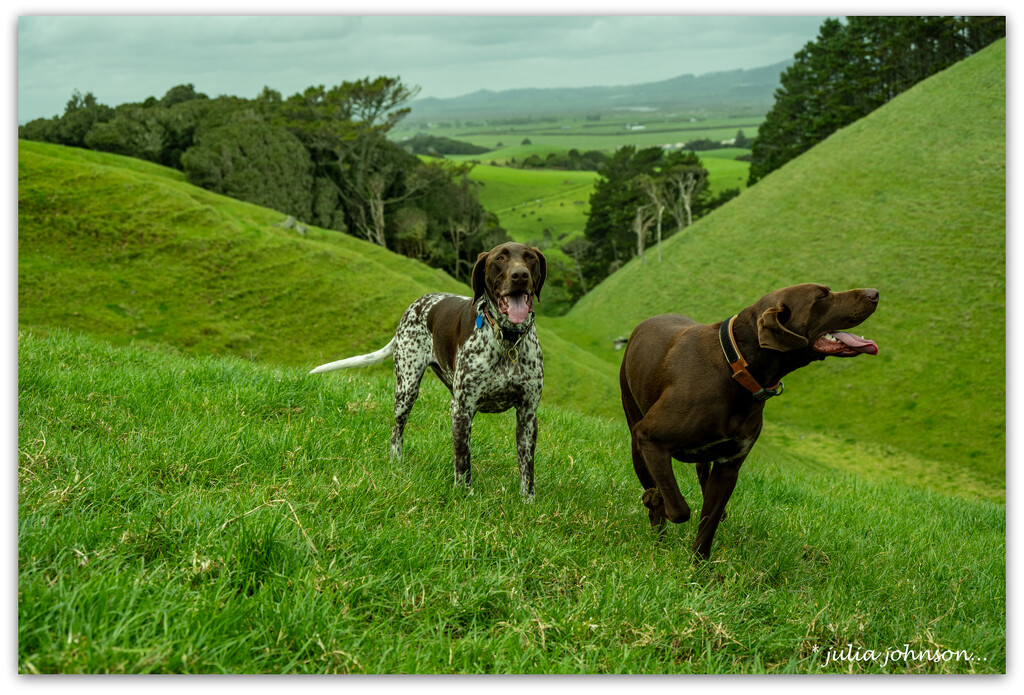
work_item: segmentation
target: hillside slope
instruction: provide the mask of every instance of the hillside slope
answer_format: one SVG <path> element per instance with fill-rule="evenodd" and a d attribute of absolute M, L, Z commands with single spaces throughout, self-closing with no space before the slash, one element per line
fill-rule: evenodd
<path fill-rule="evenodd" d="M 581 300 L 556 327 L 607 361 L 614 372 L 622 354 L 611 349 L 613 338 L 628 335 L 638 322 L 654 313 L 681 312 L 708 323 L 724 319 L 774 288 L 813 280 L 838 289 L 872 286 L 881 289 L 881 307 L 861 328 L 881 346 L 879 356 L 814 364 L 786 378 L 787 394 L 767 405 L 767 421 L 808 430 L 854 445 L 869 443 L 916 457 L 939 478 L 981 476 L 993 485 L 1003 485 L 1005 465 L 1005 42 L 1000 42 L 920 84 L 777 171 L 664 245 L 664 262 L 630 263 Z M 855 465 L 870 469 L 879 463 L 866 458 Z"/>
<path fill-rule="evenodd" d="M 276 364 L 308 366 L 379 348 L 390 340 L 402 312 L 417 296 L 437 290 L 468 294 L 470 288 L 440 271 L 341 233 L 310 227 L 304 235 L 275 226 L 286 218 L 281 213 L 207 192 L 186 183 L 178 172 L 120 156 L 22 141 L 19 146 L 19 325 L 43 332 L 56 327 L 81 331 L 123 344 L 135 340 L 167 343 L 192 354 L 232 354 Z M 539 325 L 539 333 L 546 350 L 547 400 L 565 404 L 580 383 L 593 384 L 606 400 L 614 397 L 612 384 L 598 377 L 606 367 L 596 358 Z M 390 363 L 374 369 L 391 370 Z"/>

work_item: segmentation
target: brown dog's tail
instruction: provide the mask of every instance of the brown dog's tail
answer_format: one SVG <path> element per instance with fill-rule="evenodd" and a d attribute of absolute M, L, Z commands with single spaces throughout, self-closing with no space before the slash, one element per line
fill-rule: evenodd
<path fill-rule="evenodd" d="M 393 338 L 386 346 L 372 353 L 352 357 L 318 366 L 309 372 L 311 374 L 317 374 L 341 369 L 368 366 L 374 365 L 382 362 L 391 357 L 394 351 L 394 347 L 395 339 Z"/>

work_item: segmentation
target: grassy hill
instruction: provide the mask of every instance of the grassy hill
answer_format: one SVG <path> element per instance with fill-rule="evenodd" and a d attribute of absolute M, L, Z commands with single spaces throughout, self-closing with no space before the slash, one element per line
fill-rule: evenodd
<path fill-rule="evenodd" d="M 932 484 L 951 491 L 1001 498 L 1005 477 L 1005 251 L 1006 247 L 1005 42 L 1001 42 L 920 84 L 862 120 L 842 130 L 664 245 L 664 262 L 630 263 L 603 283 L 552 326 L 616 367 L 621 356 L 611 345 L 649 315 L 679 311 L 706 323 L 724 319 L 774 288 L 813 280 L 840 289 L 871 286 L 881 289 L 880 308 L 861 330 L 880 344 L 880 356 L 814 364 L 786 378 L 787 393 L 766 406 L 768 424 L 797 430 L 785 438 L 800 443 L 812 432 L 824 457 L 851 469 Z"/>
<path fill-rule="evenodd" d="M 663 542 L 649 531 L 618 424 L 545 403 L 538 445 L 536 503 L 520 502 L 513 443 L 514 415 L 479 416 L 474 423 L 474 494 L 453 487 L 446 390 L 430 378 L 407 430 L 406 453 L 400 465 L 387 461 L 391 376 L 352 372 L 330 379 L 309 377 L 302 368 L 257 364 L 235 357 L 188 357 L 167 348 L 139 343 L 125 348 L 55 329 L 46 337 L 23 331 L 19 337 L 18 669 L 23 673 L 996 673 L 1006 672 L 1005 506 L 935 494 L 897 483 L 869 483 L 855 476 L 809 472 L 794 453 L 769 441 L 754 450 L 716 540 L 712 562 L 695 568 L 688 550 L 695 524 L 672 528 Z M 878 656 L 855 662 L 831 660 L 849 644 Z M 692 473 L 680 481 L 691 500 L 698 485 Z M 884 658 L 885 650 L 913 650 L 906 657 Z"/>
<path fill-rule="evenodd" d="M 375 349 L 389 341 L 403 311 L 417 296 L 437 290 L 468 294 L 471 289 L 442 272 L 346 235 L 310 227 L 305 236 L 274 226 L 285 219 L 281 213 L 210 193 L 186 183 L 179 172 L 114 155 L 23 141 L 19 143 L 19 325 L 44 332 L 56 327 L 83 331 L 121 344 L 139 340 L 165 342 L 192 354 L 232 354 L 277 364 L 310 366 Z M 595 384 L 604 399 L 614 399 L 614 385 L 598 377 L 606 367 L 598 359 L 541 325 L 538 330 L 544 345 L 547 381 L 546 398 L 556 403 L 575 398 L 581 384 Z M 375 370 L 391 371 L 390 363 Z"/>

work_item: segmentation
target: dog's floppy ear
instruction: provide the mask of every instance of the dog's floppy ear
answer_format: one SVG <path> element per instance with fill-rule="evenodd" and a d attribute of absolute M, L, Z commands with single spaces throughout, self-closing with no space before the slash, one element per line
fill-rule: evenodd
<path fill-rule="evenodd" d="M 785 326 L 780 318 L 780 313 L 787 317 L 789 313 L 788 307 L 782 306 L 768 308 L 760 315 L 757 322 L 759 343 L 761 347 L 781 351 L 789 351 L 806 347 L 809 343 L 807 338 L 792 331 Z"/>
<path fill-rule="evenodd" d="M 534 279 L 534 286 L 533 293 L 539 300 L 541 289 L 546 279 L 547 273 L 547 263 L 546 258 L 542 252 L 537 247 L 530 247 L 537 254 L 539 261 L 537 276 Z"/>
<path fill-rule="evenodd" d="M 474 294 L 474 301 L 478 300 L 485 292 L 485 280 L 486 260 L 488 256 L 488 252 L 481 252 L 478 257 L 473 270 L 471 283 Z"/>

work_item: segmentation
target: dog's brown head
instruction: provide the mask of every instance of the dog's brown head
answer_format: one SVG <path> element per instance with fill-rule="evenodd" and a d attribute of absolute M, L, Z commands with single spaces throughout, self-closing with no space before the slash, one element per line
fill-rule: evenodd
<path fill-rule="evenodd" d="M 833 292 L 826 286 L 808 283 L 780 289 L 766 295 L 756 305 L 758 339 L 761 347 L 784 352 L 810 348 L 818 359 L 827 356 L 851 357 L 861 354 L 877 355 L 878 348 L 875 342 L 845 332 L 866 320 L 877 308 L 879 293 L 877 289 L 856 289 L 843 292 Z"/>
<path fill-rule="evenodd" d="M 486 294 L 493 306 L 513 324 L 524 324 L 533 310 L 533 298 L 540 298 L 540 292 L 546 278 L 546 258 L 539 249 L 517 243 L 506 243 L 494 247 L 491 251 L 480 254 L 474 268 L 472 282 L 475 301 Z"/>

